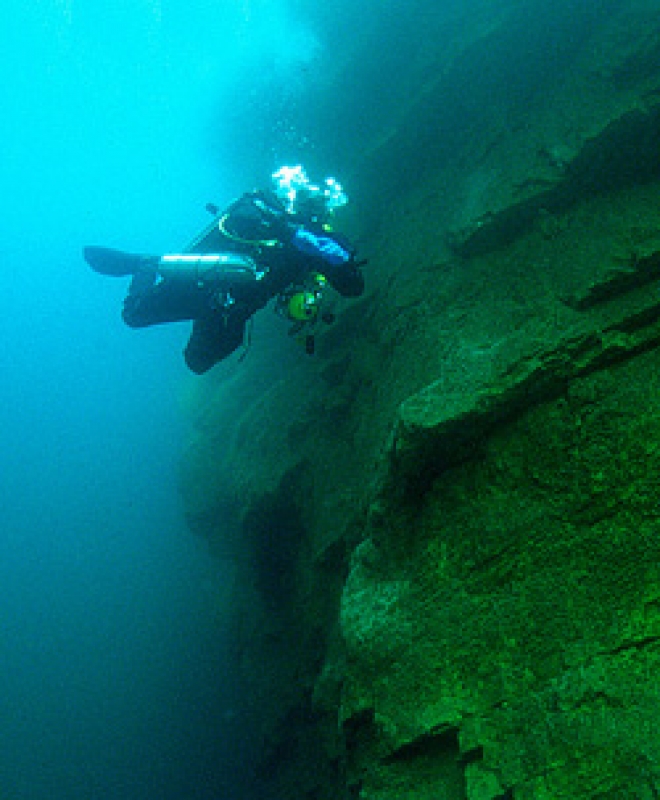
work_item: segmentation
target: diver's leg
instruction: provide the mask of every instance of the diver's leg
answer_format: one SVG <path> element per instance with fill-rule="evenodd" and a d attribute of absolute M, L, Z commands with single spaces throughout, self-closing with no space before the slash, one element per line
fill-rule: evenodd
<path fill-rule="evenodd" d="M 247 316 L 239 310 L 234 309 L 230 314 L 219 311 L 194 321 L 192 333 L 184 352 L 185 361 L 190 370 L 198 374 L 204 373 L 217 363 L 227 357 L 239 347 L 243 341 Z"/>
<path fill-rule="evenodd" d="M 122 314 L 124 321 L 129 327 L 138 328 L 171 322 L 194 319 L 208 315 L 213 301 L 213 296 L 208 290 L 194 282 L 159 280 L 157 271 L 153 269 L 140 271 L 134 276 L 125 299 Z"/>

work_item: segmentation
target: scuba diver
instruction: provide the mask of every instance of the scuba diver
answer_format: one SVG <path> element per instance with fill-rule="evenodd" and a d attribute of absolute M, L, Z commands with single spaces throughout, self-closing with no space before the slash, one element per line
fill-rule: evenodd
<path fill-rule="evenodd" d="M 122 315 L 127 325 L 134 328 L 192 319 L 192 332 L 184 353 L 186 363 L 194 373 L 202 374 L 235 351 L 246 339 L 246 327 L 253 314 L 276 297 L 275 310 L 294 324 L 291 333 L 314 329 L 320 321 L 332 322 L 332 314 L 322 311 L 322 298 L 328 284 L 344 297 L 358 297 L 364 290 L 364 281 L 354 248 L 343 238 L 331 232 L 328 224 L 333 211 L 348 202 L 339 182 L 328 177 L 322 187 L 311 183 L 301 165 L 279 169 L 272 176 L 272 190 L 247 192 L 220 214 L 216 206 L 208 206 L 215 220 L 181 252 L 159 256 L 134 254 L 98 246 L 85 246 L 83 256 L 94 271 L 109 276 L 132 276 Z M 312 353 L 314 338 L 310 332 L 305 338 L 306 350 Z"/>

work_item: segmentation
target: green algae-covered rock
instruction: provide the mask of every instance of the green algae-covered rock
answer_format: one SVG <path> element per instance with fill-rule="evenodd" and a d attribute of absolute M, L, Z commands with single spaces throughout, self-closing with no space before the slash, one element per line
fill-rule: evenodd
<path fill-rule="evenodd" d="M 563 397 L 539 405 L 497 429 L 482 445 L 482 457 L 443 471 L 418 506 L 400 509 L 396 525 L 381 527 L 355 553 L 342 604 L 342 623 L 347 649 L 348 675 L 342 708 L 356 775 L 364 781 L 364 798 L 391 797 L 406 763 L 412 783 L 430 739 L 464 765 L 465 788 L 440 796 L 486 800 L 502 797 L 535 798 L 641 797 L 657 789 L 654 776 L 660 774 L 660 691 L 657 676 L 660 654 L 660 490 L 660 356 L 653 351 L 602 373 L 572 381 Z M 444 784 L 439 779 L 427 792 L 421 788 L 416 797 L 432 797 Z M 390 785 L 387 776 L 390 762 L 397 765 Z M 379 751 L 378 762 L 361 754 Z"/>

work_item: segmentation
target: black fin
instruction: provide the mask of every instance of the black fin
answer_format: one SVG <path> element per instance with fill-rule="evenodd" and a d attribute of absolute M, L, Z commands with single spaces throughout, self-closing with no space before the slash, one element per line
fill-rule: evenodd
<path fill-rule="evenodd" d="M 91 268 L 98 273 L 109 276 L 120 277 L 135 274 L 145 263 L 145 256 L 132 254 L 108 248 L 96 246 L 88 246 L 83 249 L 84 258 Z"/>

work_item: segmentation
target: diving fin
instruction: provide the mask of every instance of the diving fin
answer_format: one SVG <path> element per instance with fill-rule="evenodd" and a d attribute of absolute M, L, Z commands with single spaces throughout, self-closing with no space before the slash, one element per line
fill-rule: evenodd
<path fill-rule="evenodd" d="M 133 254 L 109 248 L 94 246 L 86 246 L 83 250 L 84 259 L 94 271 L 103 275 L 118 277 L 133 275 L 148 264 L 153 259 L 148 256 Z"/>

